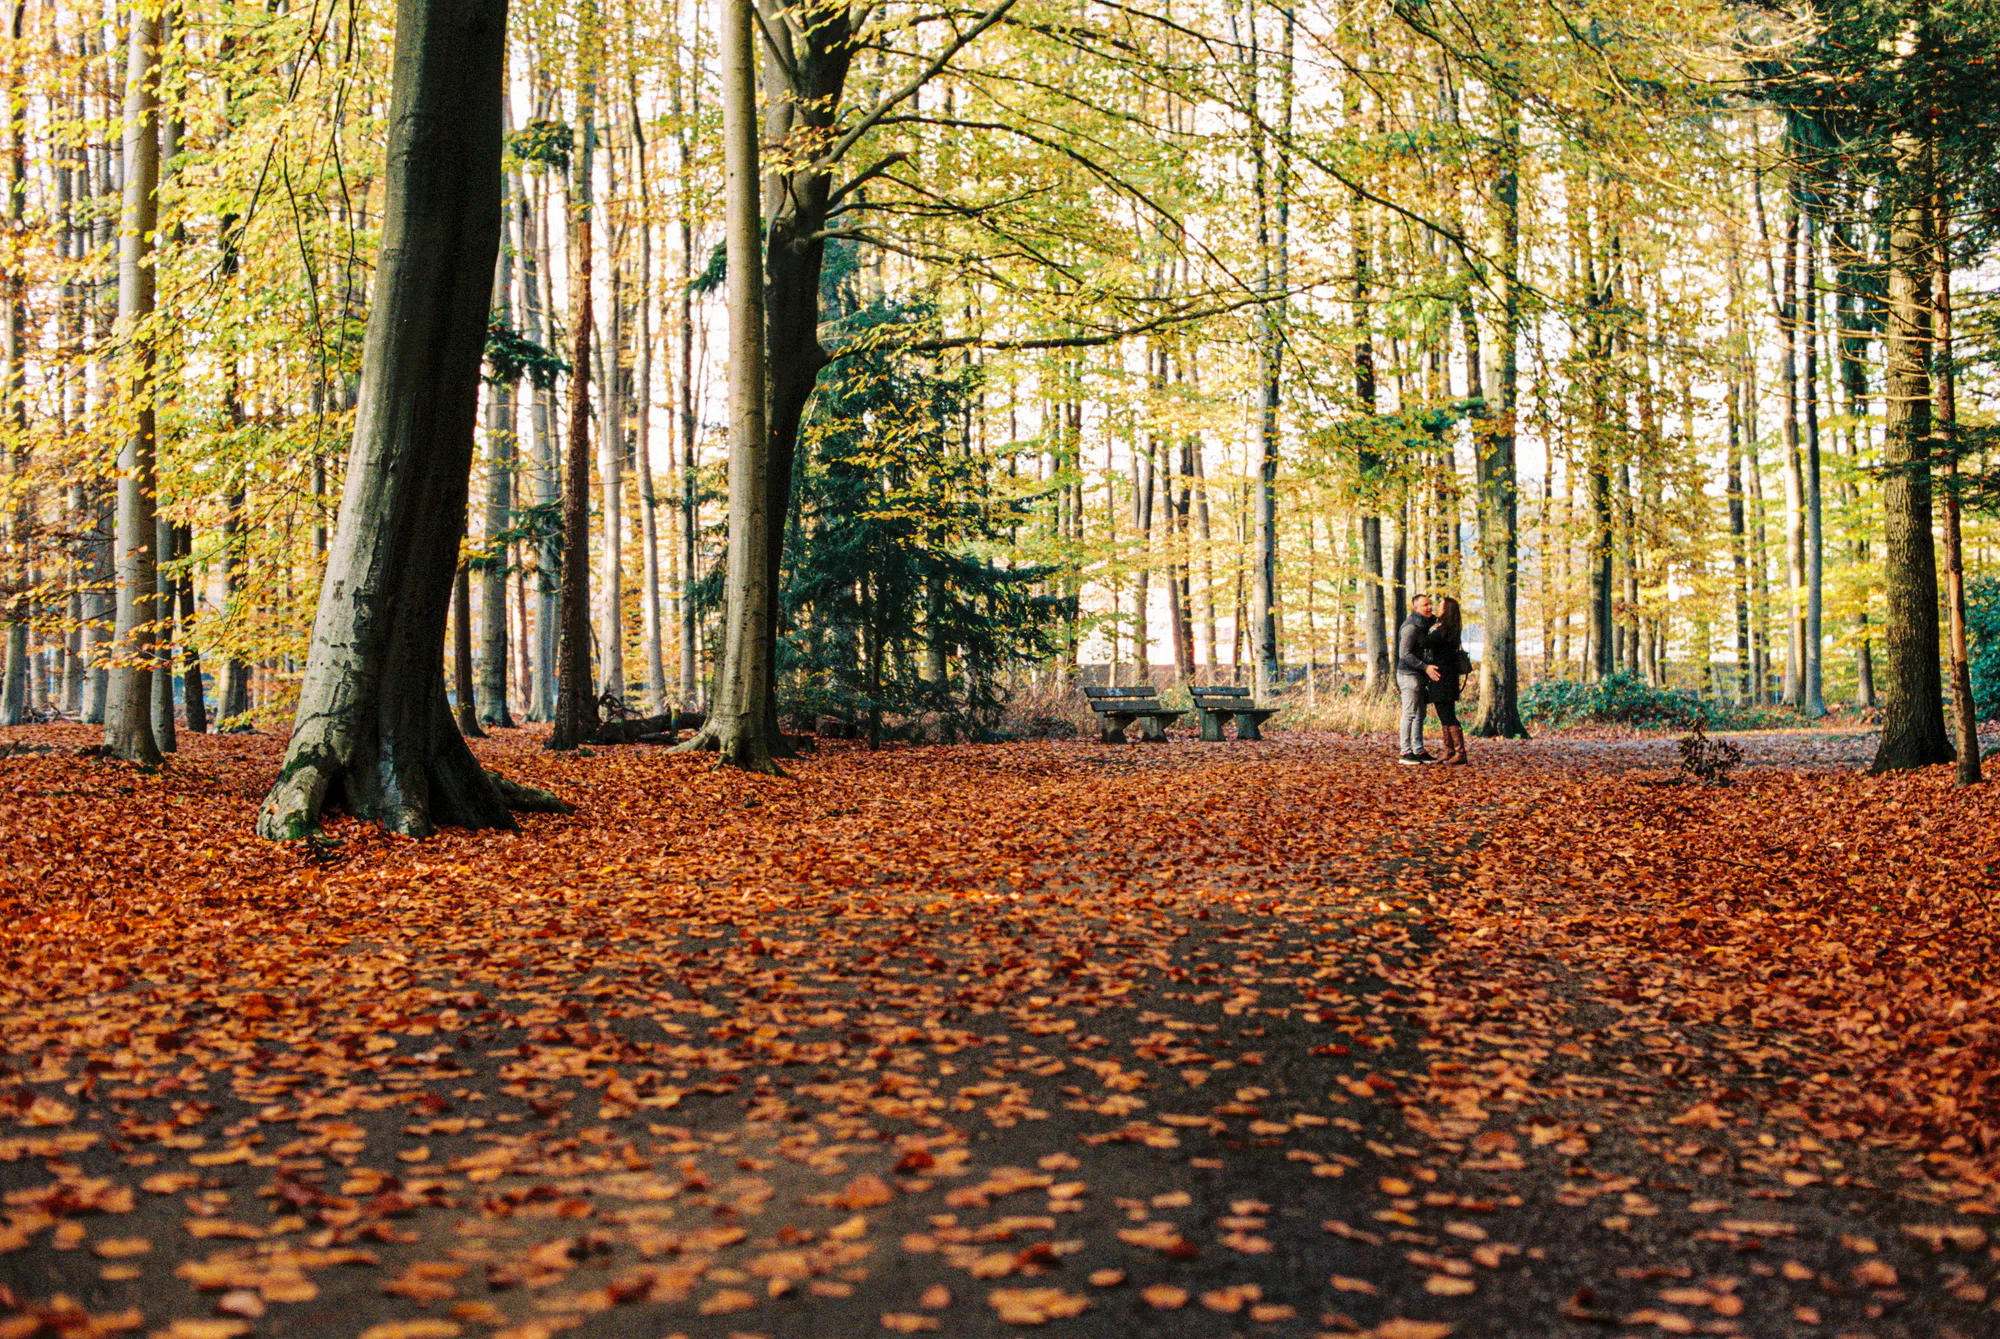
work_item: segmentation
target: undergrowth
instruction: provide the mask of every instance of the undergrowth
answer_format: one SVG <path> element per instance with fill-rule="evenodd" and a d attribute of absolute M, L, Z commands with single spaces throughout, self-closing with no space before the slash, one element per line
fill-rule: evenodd
<path fill-rule="evenodd" d="M 1708 731 L 1765 728 L 1795 722 L 1794 713 L 1747 707 L 1706 699 L 1688 689 L 1656 687 L 1630 671 L 1619 671 L 1600 681 L 1587 682 L 1564 679 L 1541 680 L 1525 687 L 1520 694 L 1520 710 L 1526 724 L 1546 730 L 1589 725 L 1625 725 L 1637 728 L 1683 728 L 1693 723 Z"/>

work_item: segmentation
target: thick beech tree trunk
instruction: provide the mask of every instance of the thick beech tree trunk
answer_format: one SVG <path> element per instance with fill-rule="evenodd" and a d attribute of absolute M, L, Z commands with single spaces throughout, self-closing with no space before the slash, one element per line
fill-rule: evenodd
<path fill-rule="evenodd" d="M 130 345 L 133 423 L 119 450 L 114 555 L 116 607 L 109 703 L 105 721 L 105 744 L 118 758 L 155 765 L 162 757 L 153 729 L 152 676 L 154 672 L 157 575 L 155 410 L 153 405 L 151 320 L 155 283 L 153 251 L 156 226 L 159 149 L 157 66 L 161 21 L 140 5 L 130 16 L 124 120 L 124 198 L 119 233 L 118 325 Z"/>
<path fill-rule="evenodd" d="M 427 835 L 440 823 L 471 827 L 512 827 L 513 821 L 495 779 L 481 769 L 450 719 L 440 655 L 466 511 L 480 372 L 500 223 L 506 0 L 399 0 L 388 137 L 387 198 L 353 442 L 293 734 L 282 771 L 259 813 L 258 832 L 279 840 L 307 835 L 330 804 L 405 835 Z"/>
<path fill-rule="evenodd" d="M 1930 288 L 1931 252 L 1923 207 L 1909 203 L 1900 209 L 1891 225 L 1886 339 L 1883 580 L 1887 611 L 1884 633 L 1883 731 L 1871 772 L 1912 769 L 1953 760 L 1953 750 L 1945 729 L 1940 679 L 1938 620 L 1939 595 L 1932 525 L 1930 462 L 1931 407 L 1928 365 L 1932 336 Z"/>

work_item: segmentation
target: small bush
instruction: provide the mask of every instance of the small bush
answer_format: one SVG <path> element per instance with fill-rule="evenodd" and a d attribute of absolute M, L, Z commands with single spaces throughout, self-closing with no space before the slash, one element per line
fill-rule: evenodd
<path fill-rule="evenodd" d="M 1726 728 L 1735 723 L 1735 715 L 1722 705 L 1710 703 L 1689 690 L 1656 688 L 1634 673 L 1619 671 L 1601 681 L 1545 680 L 1529 685 L 1520 696 L 1520 709 L 1526 722 L 1550 730 L 1586 724 L 1622 724 L 1637 727 L 1679 726 L 1693 720 L 1706 728 Z"/>
<path fill-rule="evenodd" d="M 1988 576 L 1973 581 L 1967 589 L 1967 628 L 1971 641 L 1969 667 L 1976 712 L 1979 719 L 1990 720 L 2000 716 L 2000 578 Z"/>

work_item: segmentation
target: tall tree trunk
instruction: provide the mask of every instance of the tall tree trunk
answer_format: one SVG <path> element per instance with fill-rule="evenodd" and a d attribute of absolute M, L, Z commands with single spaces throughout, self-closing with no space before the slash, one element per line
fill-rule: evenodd
<path fill-rule="evenodd" d="M 1493 194 L 1498 234 L 1500 320 L 1496 348 L 1497 404 L 1479 417 L 1475 439 L 1480 544 L 1479 555 L 1484 629 L 1480 684 L 1481 716 L 1474 733 L 1484 737 L 1526 738 L 1528 733 L 1520 715 L 1517 646 L 1519 579 L 1519 527 L 1516 461 L 1520 311 L 1519 292 L 1519 187 L 1520 125 L 1517 105 L 1509 98 L 1501 106 L 1500 158 Z M 1468 304 L 1465 313 L 1469 375 L 1480 377 L 1481 356 L 1475 315 Z M 1485 404 L 1483 378 L 1473 396 Z"/>
<path fill-rule="evenodd" d="M 627 318 L 622 247 L 618 242 L 619 228 L 610 228 L 606 244 L 612 260 L 609 277 L 608 325 L 596 351 L 600 366 L 598 462 L 601 535 L 598 589 L 598 691 L 629 707 L 624 653 L 623 550 L 625 522 L 624 491 L 629 399 L 625 378 L 624 358 Z M 608 200 L 617 200 L 616 151 L 606 153 Z M 616 125 L 615 115 L 606 119 Z"/>
<path fill-rule="evenodd" d="M 730 0 L 724 5 L 720 36 L 723 89 L 731 440 L 724 646 L 714 687 L 710 722 L 686 747 L 714 747 L 725 765 L 777 775 L 769 700 L 775 605 L 773 552 L 783 514 L 772 510 L 771 472 L 775 468 L 767 430 L 765 273 L 760 258 L 761 215 L 755 61 L 750 0 Z"/>
<path fill-rule="evenodd" d="M 1152 485 L 1154 481 L 1154 437 L 1135 431 L 1132 440 L 1132 554 L 1138 558 L 1138 571 L 1132 584 L 1132 653 L 1133 682 L 1142 685 L 1152 682 L 1152 629 L 1146 617 L 1152 605 Z"/>
<path fill-rule="evenodd" d="M 246 539 L 243 520 L 247 506 L 247 492 L 240 486 L 231 490 L 226 501 L 222 529 L 224 597 L 225 609 L 230 617 L 237 617 L 246 598 Z M 234 731 L 250 728 L 243 719 L 251 710 L 251 666 L 232 650 L 225 655 L 220 696 L 218 728 Z M 232 401 L 230 419 L 237 422 L 241 420 L 240 406 Z"/>
<path fill-rule="evenodd" d="M 1816 719 L 1826 715 L 1823 687 L 1823 524 L 1818 385 L 1819 316 L 1816 222 L 1809 210 L 1803 220 L 1802 248 L 1804 413 L 1805 447 L 1803 478 L 1805 513 L 1805 601 L 1802 706 L 1807 716 Z"/>
<path fill-rule="evenodd" d="M 9 105 L 8 248 L 12 263 L 6 276 L 4 389 L 13 507 L 4 521 L 4 545 L 0 545 L 0 625 L 5 625 L 4 666 L 0 666 L 0 725 L 20 725 L 37 702 L 29 690 L 29 630 L 33 604 L 34 511 L 26 414 L 26 262 L 25 210 L 28 185 L 25 147 L 28 97 L 24 75 L 27 52 L 23 40 L 26 0 L 14 0 L 10 29 L 7 100 Z"/>
<path fill-rule="evenodd" d="M 154 250 L 159 172 L 158 67 L 161 21 L 140 5 L 129 14 L 124 132 L 125 186 L 120 226 L 118 320 L 129 347 L 132 424 L 119 450 L 115 548 L 116 610 L 110 702 L 105 725 L 105 744 L 120 758 L 154 766 L 162 759 L 152 720 L 151 681 L 156 659 L 154 624 L 157 616 L 156 449 L 151 319 L 155 292 Z"/>
<path fill-rule="evenodd" d="M 1248 35 L 1250 104 L 1255 186 L 1258 208 L 1259 271 L 1263 301 L 1260 310 L 1259 445 L 1254 497 L 1255 568 L 1252 597 L 1252 663 L 1255 698 L 1265 702 L 1276 689 L 1279 670 L 1276 503 L 1276 478 L 1279 456 L 1279 414 L 1284 326 L 1282 293 L 1288 283 L 1289 139 L 1292 93 L 1291 49 L 1293 26 L 1290 10 L 1284 11 L 1284 36 L 1280 59 L 1279 149 L 1276 163 L 1267 167 L 1263 114 L 1257 98 L 1258 0 L 1246 0 L 1245 29 Z"/>
<path fill-rule="evenodd" d="M 531 384 L 529 410 L 537 522 L 535 537 L 523 543 L 534 552 L 532 632 L 526 612 L 527 593 L 524 587 L 523 634 L 530 652 L 526 714 L 530 720 L 553 720 L 556 640 L 554 634 L 559 558 L 557 541 L 549 530 L 561 496 L 556 456 L 553 381 L 544 378 L 545 384 Z M 548 239 L 543 224 L 544 192 L 540 184 L 531 196 L 522 175 L 517 173 L 514 186 L 525 337 L 552 349 L 558 342 L 548 301 Z"/>
<path fill-rule="evenodd" d="M 638 219 L 639 267 L 636 303 L 638 324 L 634 358 L 635 465 L 641 511 L 642 568 L 642 609 L 649 713 L 657 714 L 666 710 L 667 694 L 665 678 L 658 529 L 658 510 L 651 451 L 651 425 L 653 364 L 651 206 L 644 131 L 634 74 L 631 90 L 630 124 L 634 176 L 640 203 Z"/>
<path fill-rule="evenodd" d="M 1394 683 L 1390 662 L 1393 631 L 1385 626 L 1387 616 L 1380 492 L 1383 460 L 1366 435 L 1358 454 L 1362 515 L 1363 623 L 1366 659 L 1364 689 L 1369 695 L 1392 692 Z M 1372 245 L 1364 201 L 1357 193 L 1350 202 L 1350 243 L 1353 260 L 1352 309 L 1357 342 L 1353 355 L 1354 387 L 1358 410 L 1368 420 L 1376 413 L 1377 391 L 1371 326 L 1370 291 Z M 1372 423 L 1362 423 L 1363 434 L 1372 432 Z"/>
<path fill-rule="evenodd" d="M 569 750 L 583 743 L 599 720 L 592 688 L 588 618 L 588 528 L 590 380 L 593 307 L 592 141 L 594 133 L 596 4 L 587 0 L 580 23 L 584 68 L 579 95 L 580 134 L 574 151 L 570 238 L 573 255 L 570 292 L 572 351 L 568 433 L 562 501 L 562 554 L 559 597 L 555 720 L 548 747 Z"/>
<path fill-rule="evenodd" d="M 1200 576 L 1194 592 L 1193 613 L 1198 628 L 1200 664 L 1209 670 L 1212 682 L 1217 662 L 1217 650 L 1213 534 L 1208 485 L 1205 476 L 1204 445 L 1198 434 L 1191 444 L 1193 506 L 1200 547 Z"/>
<path fill-rule="evenodd" d="M 1883 584 L 1887 608 L 1884 638 L 1886 688 L 1882 734 L 1871 770 L 1876 773 L 1922 767 L 1952 760 L 1953 752 L 1945 727 L 1939 671 L 1938 587 L 1932 525 L 1930 464 L 1931 390 L 1928 368 L 1933 333 L 1931 311 L 1933 253 L 1925 204 L 1906 202 L 1897 207 L 1889 238 L 1885 397 Z"/>
<path fill-rule="evenodd" d="M 175 584 L 179 605 L 181 630 L 183 701 L 189 732 L 200 734 L 208 731 L 208 716 L 199 647 L 191 632 L 194 623 L 196 607 L 193 570 L 181 571 Z M 175 528 L 175 549 L 185 562 L 192 553 L 192 528 L 184 525 Z"/>
<path fill-rule="evenodd" d="M 1614 387 L 1614 343 L 1608 313 L 1615 289 L 1613 265 L 1609 257 L 1598 257 L 1594 238 L 1585 253 L 1584 277 L 1587 288 L 1587 355 L 1590 369 L 1587 492 L 1591 529 L 1588 550 L 1589 619 L 1587 623 L 1589 655 L 1588 677 L 1602 682 L 1616 669 L 1613 619 L 1615 538 L 1610 469 L 1613 452 L 1611 399 Z"/>
<path fill-rule="evenodd" d="M 1782 275 L 1773 269 L 1772 250 L 1759 182 L 1754 188 L 1770 299 L 1780 338 L 1779 364 L 1784 396 L 1782 479 L 1784 484 L 1787 645 L 1781 704 L 1798 707 L 1803 703 L 1805 618 L 1803 601 L 1805 540 L 1803 508 L 1803 486 L 1800 463 L 1797 339 L 1798 246 L 1801 210 L 1796 183 L 1788 193 L 1788 210 L 1782 250 Z"/>
<path fill-rule="evenodd" d="M 1865 430 L 1860 424 L 1868 411 L 1867 354 L 1868 337 L 1864 323 L 1868 321 L 1859 292 L 1864 261 L 1852 239 L 1850 223 L 1836 223 L 1833 236 L 1838 255 L 1836 266 L 1838 301 L 1838 352 L 1849 426 L 1847 430 L 1849 458 L 1859 461 Z M 1866 586 L 1853 619 L 1859 634 L 1856 649 L 1856 704 L 1867 709 L 1876 706 Z M 1869 564 L 1869 545 L 1866 535 L 1871 526 L 1863 526 L 1851 549 L 1852 560 L 1863 569 Z M 1857 491 L 1849 488 L 1849 505 L 1858 503 Z"/>
<path fill-rule="evenodd" d="M 1727 387 L 1728 453 L 1725 469 L 1724 491 L 1727 501 L 1733 571 L 1732 589 L 1738 674 L 1737 700 L 1745 705 L 1751 702 L 1751 658 L 1748 589 L 1745 498 L 1741 475 L 1742 433 L 1740 403 L 1741 383 L 1732 376 Z"/>
<path fill-rule="evenodd" d="M 1937 435 L 1944 455 L 1945 493 L 1944 535 L 1947 582 L 1945 603 L 1949 626 L 1949 650 L 1957 756 L 1956 783 L 1964 787 L 1981 781 L 1981 759 L 1968 656 L 1956 408 L 1951 289 L 1950 215 L 1941 191 L 1933 201 L 1932 224 L 1935 233 L 1936 381 Z"/>
<path fill-rule="evenodd" d="M 474 663 L 469 566 L 461 561 L 454 576 L 452 587 L 452 613 L 455 716 L 457 728 L 467 738 L 486 737 L 480 725 Z"/>
<path fill-rule="evenodd" d="M 485 435 L 486 480 L 480 563 L 480 638 L 477 696 L 484 722 L 499 728 L 514 728 L 508 697 L 508 638 L 507 601 L 511 544 L 507 536 L 514 523 L 513 489 L 516 454 L 515 385 L 511 380 L 488 384 Z M 501 325 L 512 326 L 513 249 L 504 242 L 505 221 L 503 216 L 503 242 L 498 249 L 493 291 L 494 317 Z"/>
<path fill-rule="evenodd" d="M 480 377 L 501 213 L 501 157 L 506 15 L 505 0 L 399 0 L 388 132 L 386 202 L 353 441 L 293 733 L 283 768 L 260 811 L 257 830 L 267 838 L 298 838 L 312 831 L 329 803 L 404 835 L 426 836 L 440 823 L 471 827 L 511 827 L 513 822 L 494 779 L 480 768 L 451 719 L 441 668 L 445 622 L 466 516 Z"/>
<path fill-rule="evenodd" d="M 156 522 L 156 550 L 159 564 L 157 586 L 158 623 L 155 666 L 151 686 L 152 728 L 156 744 L 162 753 L 177 752 L 177 739 L 172 667 L 173 661 L 175 599 L 176 582 L 167 572 L 168 566 L 182 556 L 176 551 L 174 526 L 162 519 Z"/>
<path fill-rule="evenodd" d="M 680 189 L 679 218 L 677 336 L 679 359 L 678 419 L 680 431 L 680 469 L 679 526 L 681 585 L 676 604 L 679 616 L 678 694 L 681 710 L 690 712 L 698 705 L 699 677 L 696 610 L 690 592 L 696 577 L 698 527 L 696 442 L 697 430 L 692 282 L 694 274 L 694 173 L 691 166 L 699 107 L 699 78 L 689 80 L 687 106 L 683 106 L 682 50 L 675 51 L 675 70 L 670 86 L 670 110 L 676 121 L 676 156 Z M 678 35 L 680 18 L 677 7 L 675 24 Z M 692 44 L 684 48 L 692 60 Z"/>

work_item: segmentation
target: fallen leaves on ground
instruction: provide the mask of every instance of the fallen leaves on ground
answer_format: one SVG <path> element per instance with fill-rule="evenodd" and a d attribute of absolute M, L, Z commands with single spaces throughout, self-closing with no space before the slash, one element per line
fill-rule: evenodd
<path fill-rule="evenodd" d="M 1966 1335 L 1992 1292 L 1990 1154 L 2000 1123 L 1990 914 L 1980 896 L 1996 861 L 1995 801 L 1931 775 L 1876 780 L 1788 765 L 1837 746 L 1785 744 L 1787 767 L 1746 764 L 1728 789 L 1666 784 L 1670 742 L 1475 745 L 1472 769 L 1395 769 L 1376 747 L 1321 739 L 1117 749 L 1081 744 L 820 752 L 770 780 L 647 747 L 558 757 L 507 731 L 478 747 L 490 762 L 579 803 L 576 816 L 528 816 L 521 832 L 402 840 L 338 819 L 319 842 L 272 846 L 249 835 L 278 741 L 197 736 L 157 775 L 58 754 L 0 761 L 0 1187 L 0 1334 L 285 1332 L 290 1309 L 337 1295 L 370 1339 L 630 1333 L 635 1324 L 702 1335 L 1049 1326 L 1112 1335 L 1179 1312 L 1173 1323 L 1411 1339 L 1508 1333 L 1514 1315 L 1663 1328 L 1803 1313 L 1854 1328 L 1911 1297 Z M 25 1260 L 69 1290 L 34 1298 L 11 1270 Z M 119 1305 L 93 1313 L 65 1299 L 109 1288 Z M 75 745 L 87 731 L 21 732 Z"/>

